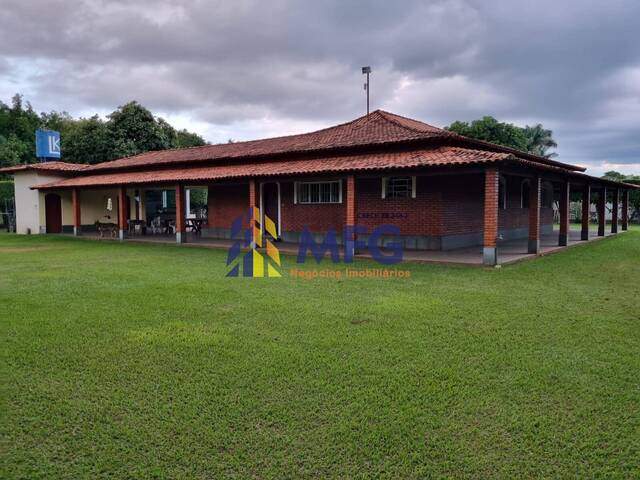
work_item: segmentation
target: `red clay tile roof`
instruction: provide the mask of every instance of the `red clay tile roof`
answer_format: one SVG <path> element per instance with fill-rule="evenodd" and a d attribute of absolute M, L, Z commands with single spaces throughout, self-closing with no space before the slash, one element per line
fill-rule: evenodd
<path fill-rule="evenodd" d="M 32 170 L 41 171 L 70 172 L 75 172 L 87 169 L 90 165 L 83 164 L 79 164 L 54 161 L 56 162 L 47 162 L 28 164 L 22 164 L 4 168 L 0 168 L 0 173 L 12 173 L 20 171 Z"/>
<path fill-rule="evenodd" d="M 88 169 L 92 171 L 138 167 L 163 164 L 243 158 L 291 153 L 311 152 L 372 145 L 392 144 L 425 139 L 458 137 L 454 133 L 420 122 L 379 110 L 346 123 L 309 133 L 257 140 L 205 146 L 148 152 L 134 156 L 93 165 Z"/>
<path fill-rule="evenodd" d="M 333 173 L 349 171 L 375 171 L 421 167 L 431 167 L 457 165 L 466 165 L 518 159 L 510 154 L 467 149 L 456 147 L 441 147 L 434 149 L 425 149 L 406 152 L 359 154 L 354 155 L 297 159 L 223 165 L 212 165 L 199 167 L 158 169 L 142 171 L 128 171 L 101 173 L 76 177 L 33 187 L 43 189 L 78 187 L 91 187 L 130 184 L 146 184 L 176 182 L 196 182 L 236 178 Z"/>
<path fill-rule="evenodd" d="M 185 163 L 207 162 L 235 159 L 245 159 L 285 154 L 335 151 L 350 148 L 405 144 L 411 142 L 434 140 L 449 140 L 467 147 L 477 147 L 483 150 L 510 153 L 539 163 L 558 166 L 569 170 L 584 171 L 584 168 L 562 163 L 509 148 L 465 137 L 425 123 L 381 110 L 376 111 L 346 123 L 309 133 L 249 141 L 170 150 L 154 151 L 90 166 L 87 171 L 102 171 L 146 167 L 152 165 L 163 165 Z"/>
<path fill-rule="evenodd" d="M 49 169 L 85 175 L 136 169 L 161 168 L 173 165 L 188 168 L 197 165 L 227 163 L 231 161 L 242 161 L 241 169 L 249 167 L 249 162 L 275 160 L 287 154 L 290 162 L 296 160 L 295 154 L 321 154 L 325 156 L 336 155 L 340 152 L 347 156 L 346 148 L 352 153 L 354 148 L 368 147 L 369 153 L 372 148 L 388 145 L 410 145 L 420 152 L 429 145 L 433 148 L 445 144 L 474 150 L 477 157 L 481 152 L 490 153 L 505 153 L 545 165 L 557 166 L 568 171 L 584 171 L 583 168 L 565 164 L 512 149 L 464 137 L 448 131 L 411 119 L 380 110 L 377 110 L 370 114 L 346 123 L 310 133 L 251 141 L 169 150 L 155 151 L 94 165 L 81 165 L 58 162 L 17 167 L 13 169 L 4 169 L 5 174 L 25 169 Z M 435 139 L 440 143 L 424 143 Z M 371 155 L 362 153 L 371 159 Z M 460 163 L 452 160 L 451 164 Z"/>

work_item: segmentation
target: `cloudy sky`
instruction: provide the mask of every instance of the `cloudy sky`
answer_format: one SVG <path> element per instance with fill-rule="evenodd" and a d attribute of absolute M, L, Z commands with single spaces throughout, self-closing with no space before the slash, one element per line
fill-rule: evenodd
<path fill-rule="evenodd" d="M 612 169 L 640 175 L 640 0 L 536 0 L 443 0 L 407 1 L 170 0 L 148 1 L 3 0 L 0 10 L 0 99 L 7 102 L 16 91 L 24 94 L 38 111 L 65 110 L 78 117 L 107 113 L 134 98 L 175 125 L 199 132 L 210 142 L 240 140 L 307 131 L 346 121 L 364 114 L 365 100 L 360 67 L 372 65 L 372 106 L 415 118 L 438 126 L 488 115 L 520 125 L 542 123 L 555 132 L 560 160 L 586 166 L 593 175 Z"/>

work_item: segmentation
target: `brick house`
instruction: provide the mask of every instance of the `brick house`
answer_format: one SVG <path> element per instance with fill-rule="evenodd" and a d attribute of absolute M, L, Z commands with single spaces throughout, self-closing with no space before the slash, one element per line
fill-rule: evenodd
<path fill-rule="evenodd" d="M 358 225 L 370 230 L 382 224 L 392 224 L 400 228 L 400 240 L 406 249 L 427 250 L 448 250 L 482 244 L 485 264 L 496 264 L 498 241 L 521 238 L 528 239 L 528 253 L 539 253 L 541 235 L 553 232 L 553 200 L 558 198 L 561 212 L 558 245 L 567 245 L 569 222 L 569 192 L 580 191 L 587 210 L 594 194 L 601 212 L 608 198 L 615 210 L 611 230 L 627 229 L 628 191 L 635 186 L 584 175 L 584 168 L 468 138 L 404 117 L 379 110 L 353 121 L 314 132 L 260 140 L 151 152 L 94 165 L 76 165 L 59 162 L 18 166 L 0 170 L 15 175 L 18 233 L 49 233 L 89 231 L 104 214 L 105 205 L 113 205 L 113 221 L 117 223 L 121 240 L 125 238 L 131 221 L 149 221 L 145 214 L 146 191 L 159 190 L 175 192 L 175 232 L 178 243 L 186 240 L 186 191 L 194 186 L 208 189 L 208 214 L 202 237 L 229 238 L 231 222 L 253 205 L 276 222 L 280 241 L 297 242 L 305 228 L 318 236 L 331 229 L 341 233 L 347 225 Z M 599 215 L 599 235 L 605 235 L 605 215 Z M 588 237 L 588 222 L 583 222 L 582 235 Z M 342 235 L 337 236 L 349 247 Z"/>

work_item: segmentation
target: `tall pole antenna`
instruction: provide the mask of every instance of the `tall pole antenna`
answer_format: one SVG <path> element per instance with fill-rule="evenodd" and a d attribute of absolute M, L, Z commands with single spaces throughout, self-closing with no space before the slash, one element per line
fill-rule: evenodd
<path fill-rule="evenodd" d="M 370 87 L 369 78 L 371 71 L 371 67 L 369 66 L 364 66 L 366 67 L 362 67 L 362 74 L 366 74 L 366 83 L 364 84 L 364 88 L 366 92 L 366 112 L 368 116 L 370 109 L 369 94 L 370 96 Z"/>

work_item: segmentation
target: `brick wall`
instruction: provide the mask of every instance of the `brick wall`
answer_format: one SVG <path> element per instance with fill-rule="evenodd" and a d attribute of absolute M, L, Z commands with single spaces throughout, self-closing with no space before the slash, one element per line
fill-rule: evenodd
<path fill-rule="evenodd" d="M 283 181 L 281 184 L 281 223 L 283 231 L 294 232 L 302 232 L 306 225 L 311 232 L 323 233 L 332 227 L 338 232 L 343 231 L 346 221 L 346 181 L 342 181 L 343 195 L 343 203 L 339 204 L 310 204 L 306 205 L 298 204 L 294 204 L 294 181 Z"/>
<path fill-rule="evenodd" d="M 451 235 L 481 234 L 484 226 L 484 173 L 448 176 L 417 177 L 416 198 L 381 199 L 381 177 L 356 178 L 356 223 L 366 227 L 370 230 L 381 224 L 393 224 L 399 227 L 403 235 L 436 237 Z M 301 232 L 306 225 L 312 232 L 322 233 L 332 228 L 341 233 L 346 223 L 346 180 L 343 180 L 343 204 L 294 205 L 294 181 L 285 178 L 281 183 L 281 223 L 283 232 Z M 208 227 L 228 229 L 235 218 L 245 213 L 249 203 L 248 185 L 221 185 L 209 187 L 209 212 Z M 528 228 L 529 210 L 520 208 L 520 177 L 507 177 L 507 208 L 498 210 L 498 222 L 500 230 Z M 541 208 L 541 224 L 551 224 L 554 215 L 551 208 Z"/>
<path fill-rule="evenodd" d="M 499 207 L 495 207 L 499 197 L 499 182 L 497 169 L 486 170 L 484 177 L 484 196 L 485 200 L 483 208 L 484 242 L 484 247 L 495 247 L 498 227 L 497 225 L 498 221 L 498 213 Z"/>
<path fill-rule="evenodd" d="M 237 217 L 246 213 L 249 207 L 249 189 L 248 184 L 241 185 L 218 185 L 210 186 L 208 190 L 208 228 L 219 228 L 228 229 Z"/>
<path fill-rule="evenodd" d="M 370 230 L 381 224 L 392 224 L 399 227 L 403 235 L 412 235 L 435 236 L 441 234 L 442 188 L 439 185 L 439 177 L 417 177 L 416 182 L 416 198 L 388 198 L 382 199 L 382 185 L 381 178 L 365 178 L 357 179 L 357 191 L 356 210 L 357 224 L 366 227 Z"/>
<path fill-rule="evenodd" d="M 443 191 L 442 218 L 444 235 L 457 235 L 482 232 L 484 227 L 484 212 L 483 208 L 484 188 L 484 174 L 475 174 L 473 175 L 463 175 L 452 177 L 443 177 L 439 179 L 439 184 Z"/>
<path fill-rule="evenodd" d="M 372 229 L 381 224 L 393 224 L 399 227 L 403 235 L 439 235 L 441 231 L 440 222 L 442 199 L 442 190 L 438 185 L 439 181 L 434 177 L 417 177 L 416 199 L 410 198 L 394 199 L 381 197 L 381 178 L 356 178 L 356 224 Z M 325 204 L 303 205 L 293 203 L 294 182 L 285 182 L 281 184 L 282 204 L 282 227 L 283 231 L 300 232 L 306 226 L 313 232 L 323 232 L 330 228 L 341 231 L 346 223 L 346 206 L 347 190 L 346 181 L 343 181 L 343 204 Z"/>

